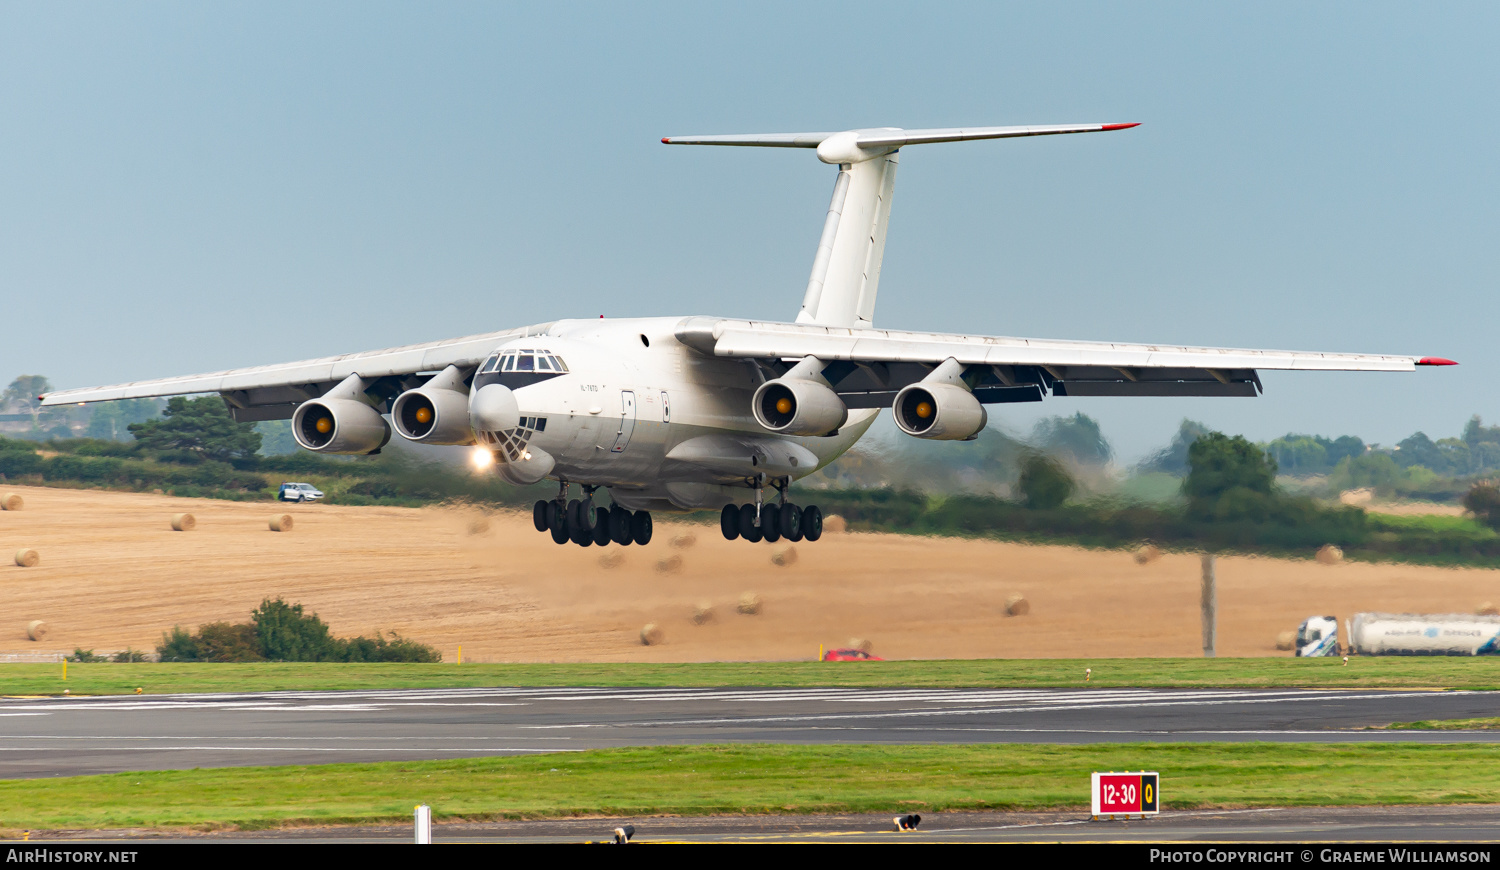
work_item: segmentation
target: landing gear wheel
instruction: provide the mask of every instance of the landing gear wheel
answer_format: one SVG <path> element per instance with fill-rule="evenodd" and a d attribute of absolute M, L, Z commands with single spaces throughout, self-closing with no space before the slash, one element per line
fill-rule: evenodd
<path fill-rule="evenodd" d="M 754 504 L 746 504 L 739 507 L 738 528 L 740 536 L 750 542 L 759 542 L 762 538 L 762 532 L 760 527 L 756 525 L 756 509 Z"/>
<path fill-rule="evenodd" d="M 534 525 L 537 532 L 545 532 L 549 530 L 548 513 L 548 506 L 549 502 L 545 500 L 539 500 L 534 504 L 533 515 Z"/>
<path fill-rule="evenodd" d="M 566 506 L 564 502 L 555 499 L 547 502 L 546 512 L 547 528 L 555 534 L 560 532 L 564 533 L 564 541 L 566 537 Z"/>
<path fill-rule="evenodd" d="M 780 506 L 779 519 L 779 529 L 782 537 L 792 542 L 800 541 L 803 537 L 801 525 L 803 512 L 797 505 L 790 503 Z"/>
<path fill-rule="evenodd" d="M 549 529 L 553 541 L 560 545 L 566 544 L 570 539 L 566 522 L 556 522 Z M 558 509 L 551 512 L 556 516 L 561 518 L 566 511 Z M 552 505 L 557 508 L 557 503 L 553 501 Z"/>
<path fill-rule="evenodd" d="M 573 500 L 568 503 L 568 536 L 574 543 L 584 547 L 591 546 L 593 542 L 593 527 L 591 522 L 590 509 L 587 502 L 579 500 Z"/>
<path fill-rule="evenodd" d="M 810 542 L 816 542 L 821 536 L 823 529 L 823 517 L 820 509 L 814 505 L 803 509 L 801 522 L 803 537 Z"/>
<path fill-rule="evenodd" d="M 734 540 L 739 537 L 739 509 L 736 505 L 728 504 L 721 510 L 721 532 L 726 540 Z"/>
<path fill-rule="evenodd" d="M 779 519 L 780 515 L 780 506 L 774 503 L 764 505 L 761 510 L 761 530 L 763 538 L 767 542 L 773 543 L 779 540 L 781 536 Z"/>
<path fill-rule="evenodd" d="M 631 523 L 632 512 L 616 504 L 609 512 L 608 526 L 610 539 L 620 545 L 629 545 L 632 541 Z"/>
<path fill-rule="evenodd" d="M 649 543 L 652 537 L 653 525 L 651 516 L 648 511 L 641 510 L 634 513 L 631 519 L 631 535 L 634 542 L 639 545 L 645 545 Z"/>
<path fill-rule="evenodd" d="M 603 507 L 595 509 L 595 521 L 592 536 L 593 543 L 598 546 L 605 546 L 611 541 L 610 528 L 610 511 Z"/>

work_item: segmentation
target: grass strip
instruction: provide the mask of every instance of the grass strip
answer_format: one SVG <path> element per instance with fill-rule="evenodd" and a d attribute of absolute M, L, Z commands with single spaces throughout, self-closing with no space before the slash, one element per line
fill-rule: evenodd
<path fill-rule="evenodd" d="M 1441 720 L 1427 720 L 1403 723 L 1395 723 L 1384 727 L 1388 730 L 1462 730 L 1466 731 L 1483 730 L 1495 730 L 1500 729 L 1500 717 L 1486 717 L 1480 718 Z"/>
<path fill-rule="evenodd" d="M 0 695 L 85 694 L 171 693 L 513 686 L 736 687 L 837 687 L 1114 688 L 1118 687 L 1439 688 L 1490 689 L 1500 687 L 1500 657 L 1462 658 L 1354 657 L 1346 667 L 1337 659 L 1277 658 L 1021 659 L 904 661 L 847 663 L 779 662 L 488 664 L 329 663 L 203 663 L 69 664 L 65 683 L 61 664 L 0 664 Z M 1085 683 L 1084 668 L 1092 668 L 1092 678 Z"/>
<path fill-rule="evenodd" d="M 1500 803 L 1500 748 L 1492 744 L 1411 745 L 1207 743 L 1062 746 L 996 745 L 722 745 L 630 748 L 460 760 L 160 771 L 65 778 L 0 781 L 0 829 L 39 829 L 143 827 L 241 828 L 409 821 L 414 804 L 428 803 L 438 819 L 469 820 L 607 815 L 622 816 L 1062 808 L 1087 806 L 1090 770 L 1159 770 L 1165 809 L 1319 805 Z"/>

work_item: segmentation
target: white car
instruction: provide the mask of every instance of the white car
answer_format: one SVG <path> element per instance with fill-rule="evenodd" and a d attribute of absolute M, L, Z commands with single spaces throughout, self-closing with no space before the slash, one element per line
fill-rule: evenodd
<path fill-rule="evenodd" d="M 277 496 L 278 501 L 303 503 L 320 499 L 324 497 L 324 493 L 307 483 L 282 483 Z"/>

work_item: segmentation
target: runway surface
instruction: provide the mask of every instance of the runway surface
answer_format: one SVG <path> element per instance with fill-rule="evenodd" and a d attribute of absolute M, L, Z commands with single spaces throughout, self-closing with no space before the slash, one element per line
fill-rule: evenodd
<path fill-rule="evenodd" d="M 1353 730 L 1400 721 L 1500 716 L 1500 693 L 1455 691 L 1051 689 L 1047 690 L 921 689 L 492 689 L 475 689 L 0 699 L 0 778 L 22 778 L 155 769 L 447 758 L 575 750 L 616 746 L 742 742 L 817 743 L 1074 743 L 1156 741 L 1500 742 L 1500 732 Z"/>
<path fill-rule="evenodd" d="M 802 842 L 842 843 L 951 842 L 1044 843 L 1181 843 L 1200 850 L 1203 843 L 1430 842 L 1493 843 L 1500 838 L 1500 805 L 1168 811 L 1149 820 L 1092 820 L 1079 812 L 969 812 L 928 814 L 915 832 L 897 832 L 890 814 L 610 818 L 441 824 L 433 826 L 433 843 L 582 843 L 608 840 L 614 827 L 630 824 L 636 829 L 632 843 L 769 843 Z M 383 825 L 189 835 L 110 831 L 48 832 L 46 840 L 105 842 L 133 839 L 179 841 L 388 843 L 413 841 L 411 825 Z"/>

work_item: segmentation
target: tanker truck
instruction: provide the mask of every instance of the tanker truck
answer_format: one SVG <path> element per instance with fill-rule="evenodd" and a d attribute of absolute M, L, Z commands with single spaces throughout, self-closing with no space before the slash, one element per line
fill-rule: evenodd
<path fill-rule="evenodd" d="M 1410 614 L 1358 613 L 1346 624 L 1349 642 L 1353 652 L 1362 655 L 1439 655 L 1464 656 L 1500 654 L 1500 616 L 1480 616 L 1465 614 Z"/>

